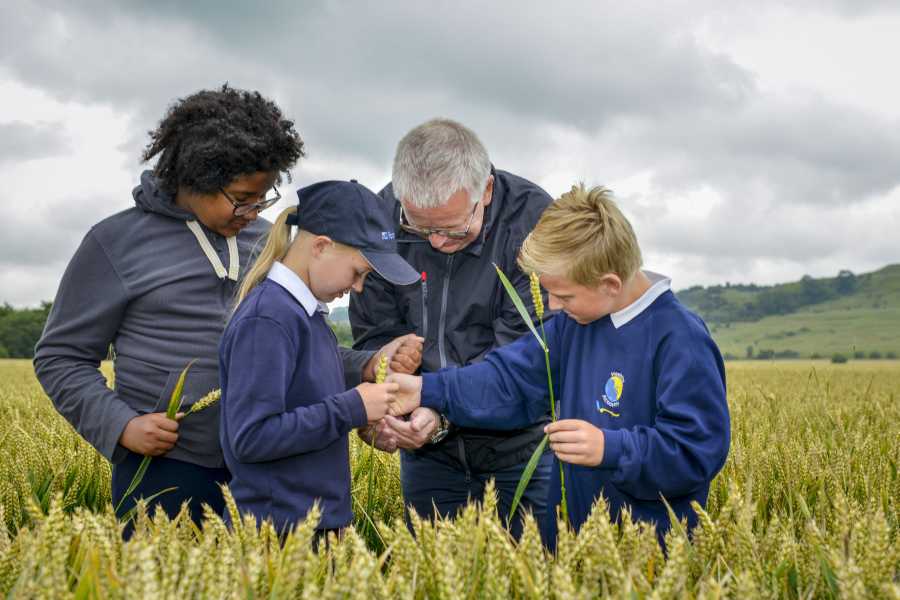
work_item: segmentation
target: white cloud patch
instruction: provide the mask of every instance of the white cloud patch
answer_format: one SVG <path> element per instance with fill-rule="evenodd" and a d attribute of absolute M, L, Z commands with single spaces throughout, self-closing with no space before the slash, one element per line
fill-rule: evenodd
<path fill-rule="evenodd" d="M 48 123 L 44 122 L 28 123 L 17 121 L 0 123 L 0 163 L 26 161 L 51 156 L 63 154 L 71 151 L 71 147 L 67 139 L 61 132 L 62 127 L 60 123 Z"/>

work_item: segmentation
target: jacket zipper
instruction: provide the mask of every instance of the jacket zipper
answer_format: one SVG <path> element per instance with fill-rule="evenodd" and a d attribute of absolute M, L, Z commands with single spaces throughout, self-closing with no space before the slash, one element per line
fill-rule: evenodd
<path fill-rule="evenodd" d="M 451 276 L 451 272 L 454 255 L 450 254 L 447 259 L 446 271 L 444 276 L 439 324 L 438 341 L 440 364 L 441 368 L 445 368 L 447 364 L 445 348 L 445 331 L 446 311 L 449 287 Z"/>
<path fill-rule="evenodd" d="M 422 270 L 421 277 L 421 285 L 422 307 L 422 318 L 423 326 L 422 337 L 427 341 L 428 329 L 428 313 L 427 290 L 427 272 Z"/>

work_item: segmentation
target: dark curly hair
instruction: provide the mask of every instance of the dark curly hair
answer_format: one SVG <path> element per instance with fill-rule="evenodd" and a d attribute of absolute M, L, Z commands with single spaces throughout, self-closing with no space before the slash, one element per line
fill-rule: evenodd
<path fill-rule="evenodd" d="M 291 120 L 285 119 L 277 105 L 257 92 L 234 89 L 226 83 L 221 89 L 200 91 L 175 102 L 155 130 L 149 132 L 151 140 L 142 156 L 144 162 L 159 155 L 154 171 L 163 189 L 173 196 L 181 185 L 201 194 L 215 193 L 240 176 L 262 171 L 274 173 L 279 183 L 283 173 L 289 177 L 289 170 L 304 153 L 304 145 Z"/>

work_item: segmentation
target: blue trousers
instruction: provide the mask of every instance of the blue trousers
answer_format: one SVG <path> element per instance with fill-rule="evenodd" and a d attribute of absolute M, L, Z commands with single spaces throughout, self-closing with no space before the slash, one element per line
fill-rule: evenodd
<path fill-rule="evenodd" d="M 490 479 L 494 479 L 498 497 L 498 511 L 501 521 L 506 523 L 518 483 L 526 463 L 500 470 L 480 472 L 463 467 L 453 466 L 426 456 L 417 456 L 411 452 L 401 451 L 401 485 L 405 504 L 412 507 L 422 518 L 433 518 L 435 511 L 443 517 L 453 517 L 470 500 L 482 500 L 485 486 Z M 532 512 L 540 528 L 547 517 L 547 508 L 552 462 L 552 453 L 544 453 L 523 495 L 515 518 L 510 525 L 510 532 L 518 539 L 521 535 L 523 509 Z"/>
<path fill-rule="evenodd" d="M 218 484 L 230 481 L 230 474 L 227 468 L 209 468 L 165 457 L 153 457 L 141 482 L 132 494 L 123 502 L 118 514 L 122 516 L 133 508 L 138 498 L 147 498 L 166 488 L 173 487 L 177 489 L 161 494 L 148 503 L 148 514 L 153 515 L 156 506 L 161 506 L 168 516 L 173 517 L 180 511 L 183 502 L 188 502 L 193 521 L 199 525 L 202 519 L 202 503 L 209 504 L 214 511 L 221 515 L 224 510 L 224 501 Z M 112 501 L 114 507 L 118 505 L 144 457 L 130 451 L 125 460 L 112 466 Z M 133 528 L 130 522 L 124 533 L 126 539 L 130 538 Z"/>

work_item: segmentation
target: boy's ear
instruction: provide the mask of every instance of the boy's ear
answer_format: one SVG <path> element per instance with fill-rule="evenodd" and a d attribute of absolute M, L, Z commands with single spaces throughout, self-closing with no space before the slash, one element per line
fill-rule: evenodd
<path fill-rule="evenodd" d="M 623 283 L 620 277 L 613 273 L 607 273 L 601 277 L 598 288 L 605 294 L 609 296 L 618 296 L 621 292 L 623 288 Z"/>

